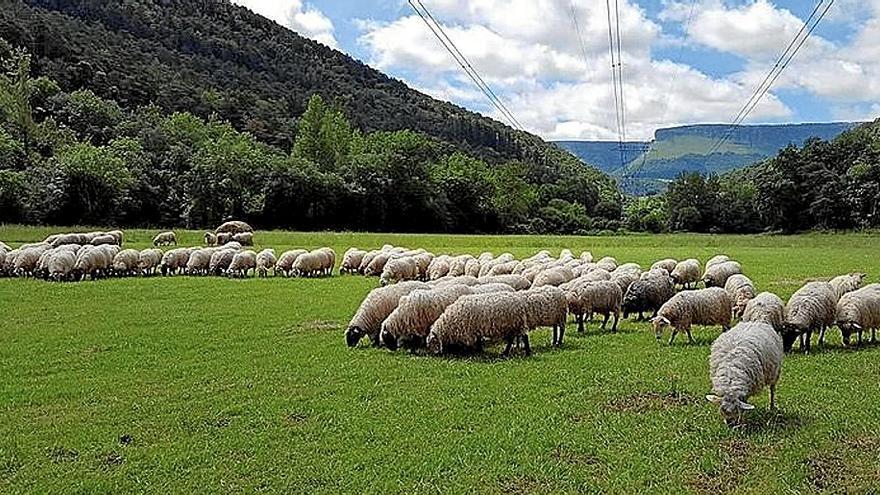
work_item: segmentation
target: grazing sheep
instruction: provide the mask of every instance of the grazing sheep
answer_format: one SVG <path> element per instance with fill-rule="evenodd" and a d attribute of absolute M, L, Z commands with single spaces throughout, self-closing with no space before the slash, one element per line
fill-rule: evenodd
<path fill-rule="evenodd" d="M 523 299 L 523 304 L 525 308 L 528 329 L 532 330 L 544 326 L 552 328 L 551 341 L 551 346 L 557 347 L 562 346 L 568 312 L 568 302 L 565 292 L 554 286 L 546 285 L 519 293 Z"/>
<path fill-rule="evenodd" d="M 465 274 L 465 269 L 466 265 L 469 260 L 474 259 L 474 257 L 466 254 L 452 258 L 450 265 L 449 271 L 448 275 L 455 277 L 461 276 Z"/>
<path fill-rule="evenodd" d="M 687 259 L 676 264 L 670 274 L 675 284 L 682 286 L 683 289 L 688 289 L 694 287 L 701 279 L 701 269 L 699 261 L 695 259 Z"/>
<path fill-rule="evenodd" d="M 479 259 L 469 259 L 465 265 L 465 275 L 476 277 L 478 277 L 483 263 L 485 263 Z M 488 261 L 484 262 L 488 263 Z"/>
<path fill-rule="evenodd" d="M 163 255 L 162 251 L 158 249 L 145 249 L 139 253 L 138 260 L 138 268 L 143 275 L 154 275 L 161 262 Z"/>
<path fill-rule="evenodd" d="M 332 248 L 328 247 L 323 247 L 314 251 L 320 253 L 324 255 L 324 263 L 322 269 L 322 274 L 326 276 L 331 276 L 336 263 L 336 252 Z"/>
<path fill-rule="evenodd" d="M 497 283 L 490 283 L 486 284 L 476 284 L 470 287 L 473 294 L 482 294 L 498 292 L 517 292 L 514 288 L 507 284 Z"/>
<path fill-rule="evenodd" d="M 192 252 L 190 255 L 185 268 L 186 273 L 191 276 L 205 275 L 209 275 L 210 271 L 210 264 L 214 251 L 210 249 L 200 249 Z"/>
<path fill-rule="evenodd" d="M 728 278 L 733 275 L 742 273 L 742 269 L 740 263 L 733 261 L 728 261 L 724 262 L 718 263 L 707 268 L 703 278 L 703 282 L 707 288 L 714 287 L 724 287 Z"/>
<path fill-rule="evenodd" d="M 508 356 L 516 339 L 522 339 L 526 356 L 532 354 L 528 334 L 528 321 L 522 297 L 515 293 L 492 293 L 464 296 L 448 307 L 433 325 L 426 341 L 427 348 L 431 353 L 438 354 L 453 348 L 482 350 L 484 344 L 504 340 L 507 344 L 502 356 Z"/>
<path fill-rule="evenodd" d="M 594 269 L 578 278 L 585 281 L 600 281 L 611 280 L 611 275 L 610 271 L 598 267 Z"/>
<path fill-rule="evenodd" d="M 574 279 L 574 275 L 571 269 L 563 266 L 542 271 L 536 275 L 531 287 L 536 288 L 544 286 L 555 286 L 557 287 Z"/>
<path fill-rule="evenodd" d="M 81 249 L 77 256 L 73 272 L 75 278 L 81 280 L 88 276 L 90 279 L 95 280 L 102 275 L 110 266 L 112 259 L 108 259 L 104 251 L 95 246 L 88 245 Z"/>
<path fill-rule="evenodd" d="M 726 423 L 731 426 L 740 422 L 744 411 L 753 410 L 754 406 L 745 402 L 748 398 L 758 393 L 767 385 L 770 390 L 770 409 L 775 409 L 775 391 L 781 370 L 784 353 L 782 340 L 773 327 L 765 323 L 741 322 L 732 329 L 718 337 L 712 345 L 709 363 L 713 394 L 707 395 L 707 400 L 720 406 L 720 411 Z"/>
<path fill-rule="evenodd" d="M 227 221 L 215 229 L 215 233 L 219 234 L 222 233 L 238 234 L 241 233 L 251 233 L 255 230 L 248 224 L 242 221 Z"/>
<path fill-rule="evenodd" d="M 357 272 L 362 261 L 367 252 L 363 250 L 357 249 L 352 247 L 344 253 L 342 263 L 340 267 L 340 273 L 353 274 Z"/>
<path fill-rule="evenodd" d="M 189 258 L 184 248 L 177 248 L 165 252 L 158 268 L 163 276 L 175 275 L 181 270 L 185 269 Z"/>
<path fill-rule="evenodd" d="M 871 342 L 876 343 L 876 330 L 880 325 L 880 285 L 872 284 L 863 288 L 844 294 L 838 302 L 836 312 L 836 322 L 841 331 L 843 344 L 849 346 L 851 336 L 854 331 L 858 334 L 858 345 L 861 346 L 862 342 L 863 331 L 871 329 Z"/>
<path fill-rule="evenodd" d="M 265 249 L 258 253 L 256 261 L 256 267 L 259 278 L 260 277 L 266 278 L 271 268 L 276 276 L 278 272 L 274 272 L 274 268 L 277 262 L 276 257 L 275 250 L 270 248 L 271 249 Z"/>
<path fill-rule="evenodd" d="M 483 277 L 478 280 L 480 285 L 501 283 L 508 285 L 515 289 L 517 291 L 527 290 L 531 287 L 531 283 L 523 277 L 519 275 L 509 274 L 511 275 L 501 275 L 489 277 Z"/>
<path fill-rule="evenodd" d="M 717 255 L 707 261 L 705 266 L 707 270 L 714 265 L 730 261 L 729 257 L 725 255 Z"/>
<path fill-rule="evenodd" d="M 472 287 L 482 284 L 483 281 L 472 276 L 464 275 L 459 277 L 454 277 L 448 276 L 428 282 L 428 284 L 434 287 L 437 287 L 449 285 L 464 285 Z"/>
<path fill-rule="evenodd" d="M 601 329 L 605 330 L 609 317 L 614 316 L 612 331 L 616 331 L 620 317 L 623 295 L 619 285 L 613 281 L 591 281 L 567 291 L 566 292 L 569 312 L 575 316 L 575 320 L 578 324 L 578 332 L 582 334 L 585 330 L 585 317 L 590 320 L 595 313 L 605 316 Z"/>
<path fill-rule="evenodd" d="M 400 298 L 398 305 L 382 323 L 380 335 L 381 342 L 391 350 L 395 350 L 400 346 L 410 349 L 423 347 L 431 327 L 445 310 L 449 306 L 461 297 L 472 293 L 471 288 L 461 285 L 449 285 L 428 290 L 416 290 Z"/>
<path fill-rule="evenodd" d="M 177 245 L 177 242 L 175 233 L 169 231 L 167 232 L 163 232 L 156 235 L 153 240 L 153 245 L 157 247 L 162 246 Z"/>
<path fill-rule="evenodd" d="M 741 321 L 746 322 L 765 323 L 771 325 L 778 332 L 782 332 L 785 316 L 785 304 L 777 295 L 769 292 L 763 292 L 748 301 L 742 313 Z"/>
<path fill-rule="evenodd" d="M 244 250 L 236 253 L 233 258 L 227 270 L 227 276 L 230 278 L 246 278 L 248 275 L 248 271 L 256 271 L 257 263 L 257 254 L 252 250 Z"/>
<path fill-rule="evenodd" d="M 280 272 L 286 277 L 290 277 L 293 273 L 293 266 L 297 258 L 302 255 L 307 253 L 308 251 L 301 249 L 297 249 L 284 252 L 277 260 L 274 271 L 276 275 Z"/>
<path fill-rule="evenodd" d="M 656 316 L 659 309 L 675 295 L 674 283 L 664 270 L 645 272 L 654 275 L 639 279 L 629 286 L 623 297 L 622 309 L 624 318 L 628 318 L 630 314 L 637 313 L 639 321 L 644 319 L 643 314 L 646 310 L 652 312 L 652 318 Z"/>
<path fill-rule="evenodd" d="M 736 274 L 729 277 L 726 282 L 724 287 L 733 301 L 733 318 L 740 318 L 748 302 L 757 294 L 753 283 L 747 276 L 740 274 Z"/>
<path fill-rule="evenodd" d="M 212 255 L 209 263 L 209 273 L 217 276 L 221 276 L 226 273 L 234 258 L 237 253 L 237 250 L 225 247 L 215 252 Z"/>
<path fill-rule="evenodd" d="M 3 255 L 4 259 L 3 260 L 2 270 L 0 270 L 4 276 L 9 276 L 13 275 L 15 261 L 20 253 L 21 253 L 21 249 L 15 249 L 7 252 Z"/>
<path fill-rule="evenodd" d="M 675 269 L 678 264 L 678 261 L 674 259 L 669 258 L 667 259 L 659 260 L 652 264 L 651 269 L 664 269 L 671 274 Z"/>
<path fill-rule="evenodd" d="M 232 241 L 240 243 L 243 246 L 254 246 L 253 233 L 249 232 L 242 232 L 233 235 L 231 239 Z"/>
<path fill-rule="evenodd" d="M 124 235 L 123 231 L 119 230 L 114 230 L 107 232 L 104 234 L 112 236 L 115 240 L 115 244 L 119 246 L 122 246 L 124 242 Z"/>
<path fill-rule="evenodd" d="M 438 280 L 448 275 L 450 267 L 451 258 L 447 255 L 440 255 L 442 256 L 435 257 L 429 265 L 427 270 L 428 280 Z"/>
<path fill-rule="evenodd" d="M 121 251 L 114 257 L 112 265 L 113 272 L 118 276 L 131 276 L 137 273 L 140 254 L 137 250 L 129 249 Z"/>
<path fill-rule="evenodd" d="M 517 267 L 522 264 L 518 261 L 514 260 L 508 262 L 496 264 L 489 269 L 488 273 L 484 276 L 490 276 L 507 275 L 512 274 Z"/>
<path fill-rule="evenodd" d="M 326 253 L 318 251 L 313 251 L 299 255 L 293 263 L 292 270 L 295 276 L 304 277 L 321 277 L 326 271 L 327 258 Z"/>
<path fill-rule="evenodd" d="M 430 289 L 430 286 L 422 282 L 410 281 L 374 289 L 367 295 L 360 305 L 357 311 L 349 323 L 345 333 L 346 342 L 349 347 L 355 347 L 364 336 L 368 336 L 374 346 L 378 346 L 380 342 L 379 337 L 382 323 L 397 307 L 401 298 L 417 290 L 423 290 Z"/>
<path fill-rule="evenodd" d="M 76 262 L 76 254 L 68 250 L 58 250 L 53 253 L 49 261 L 48 268 L 48 275 L 51 280 L 58 281 L 69 280 L 73 272 Z"/>
<path fill-rule="evenodd" d="M 593 256 L 591 252 L 587 251 L 583 251 L 581 254 L 579 259 L 585 263 L 592 263 L 593 261 Z"/>
<path fill-rule="evenodd" d="M 810 282 L 802 287 L 791 296 L 785 310 L 785 320 L 782 333 L 784 348 L 786 352 L 790 351 L 796 338 L 800 337 L 801 348 L 805 353 L 809 353 L 811 345 L 811 337 L 814 330 L 819 330 L 819 344 L 824 343 L 824 335 L 826 328 L 834 324 L 835 320 L 838 300 L 835 291 L 829 282 Z"/>
<path fill-rule="evenodd" d="M 402 258 L 396 258 L 389 260 L 386 264 L 380 277 L 380 284 L 384 286 L 402 281 L 418 279 L 418 267 L 413 257 L 404 257 Z"/>
<path fill-rule="evenodd" d="M 724 289 L 715 287 L 706 289 L 680 292 L 674 296 L 662 306 L 652 321 L 655 335 L 659 342 L 662 337 L 664 328 L 668 326 L 673 330 L 668 344 L 672 344 L 677 333 L 681 331 L 686 332 L 690 343 L 694 342 L 690 330 L 692 325 L 720 325 L 725 332 L 730 328 L 732 300 Z"/>
<path fill-rule="evenodd" d="M 227 244 L 231 242 L 233 234 L 229 233 L 218 233 L 217 235 L 216 233 L 217 240 L 217 244 L 218 246 L 222 246 Z"/>
<path fill-rule="evenodd" d="M 868 275 L 864 273 L 850 273 L 852 274 L 838 276 L 834 278 L 829 282 L 837 295 L 838 299 L 845 294 L 856 290 L 860 288 L 864 280 Z"/>
<path fill-rule="evenodd" d="M 612 272 L 612 274 L 615 272 L 632 272 L 640 275 L 642 273 L 642 269 L 640 265 L 636 263 L 626 263 L 616 267 Z"/>
<path fill-rule="evenodd" d="M 21 249 L 14 261 L 12 271 L 15 276 L 22 277 L 28 277 L 34 275 L 41 256 L 52 247 L 48 245 L 39 245 Z"/>
<path fill-rule="evenodd" d="M 611 275 L 611 280 L 617 283 L 620 287 L 622 292 L 625 294 L 631 285 L 635 282 L 639 280 L 640 276 L 637 272 L 617 269 Z"/>
<path fill-rule="evenodd" d="M 616 259 L 612 257 L 605 257 L 601 259 L 596 263 L 597 268 L 603 269 L 610 273 L 617 269 L 618 264 Z"/>
<path fill-rule="evenodd" d="M 218 244 L 218 235 L 212 232 L 205 232 L 204 235 L 204 241 L 205 245 L 210 246 L 217 246 Z"/>
<path fill-rule="evenodd" d="M 391 254 L 386 252 L 382 252 L 373 257 L 369 264 L 363 272 L 365 276 L 379 276 L 382 272 L 386 263 L 387 263 L 392 256 Z"/>

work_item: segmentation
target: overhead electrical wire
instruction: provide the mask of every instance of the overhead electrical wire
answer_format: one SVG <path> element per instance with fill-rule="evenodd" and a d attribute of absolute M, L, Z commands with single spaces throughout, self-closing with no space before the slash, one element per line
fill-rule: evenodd
<path fill-rule="evenodd" d="M 625 147 L 625 138 L 626 134 L 625 125 L 625 109 L 623 87 L 621 51 L 620 46 L 619 11 L 617 8 L 617 0 L 615 0 L 615 12 L 612 21 L 612 13 L 611 0 L 606 0 L 606 6 L 607 22 L 609 42 L 609 53 L 611 61 L 612 81 L 612 94 L 614 102 L 618 140 L 618 146 L 621 170 L 625 167 L 626 163 Z M 615 31 L 617 35 L 617 39 L 615 42 Z"/>
<path fill-rule="evenodd" d="M 462 69 L 496 109 L 508 122 L 511 126 L 523 132 L 524 128 L 512 113 L 458 48 L 439 23 L 420 0 L 408 0 L 409 4 Z"/>

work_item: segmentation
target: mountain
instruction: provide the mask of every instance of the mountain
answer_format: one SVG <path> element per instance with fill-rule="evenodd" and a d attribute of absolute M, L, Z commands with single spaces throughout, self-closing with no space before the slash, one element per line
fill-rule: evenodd
<path fill-rule="evenodd" d="M 765 125 L 744 125 L 735 129 L 726 143 L 714 153 L 708 154 L 715 143 L 729 131 L 729 125 L 694 125 L 656 130 L 653 142 L 630 142 L 625 145 L 625 164 L 622 168 L 618 142 L 603 141 L 561 141 L 556 144 L 603 171 L 625 180 L 622 185 L 630 193 L 652 192 L 663 188 L 663 184 L 684 171 L 694 171 L 706 174 L 722 173 L 741 168 L 773 156 L 790 144 L 801 146 L 811 138 L 830 140 L 855 127 L 859 123 L 832 123 Z"/>
<path fill-rule="evenodd" d="M 357 128 L 365 132 L 411 129 L 451 144 L 459 150 L 492 163 L 516 160 L 527 163 L 535 176 L 554 176 L 561 165 L 579 166 L 576 158 L 532 134 L 516 131 L 496 121 L 424 95 L 342 53 L 308 39 L 227 0 L 6 0 L 0 12 L 0 36 L 15 46 L 26 47 L 34 56 L 34 73 L 52 78 L 67 92 L 86 87 L 102 97 L 120 102 L 126 109 L 154 103 L 166 112 L 187 111 L 203 118 L 219 117 L 266 143 L 290 150 L 295 134 L 296 120 L 315 93 L 340 107 Z M 613 190 L 613 182 L 597 170 L 591 177 L 604 190 Z"/>

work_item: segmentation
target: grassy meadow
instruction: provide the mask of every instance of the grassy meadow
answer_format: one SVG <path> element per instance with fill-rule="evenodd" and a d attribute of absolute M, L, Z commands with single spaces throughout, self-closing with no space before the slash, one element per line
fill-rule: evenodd
<path fill-rule="evenodd" d="M 718 328 L 695 328 L 696 346 L 681 336 L 672 347 L 656 342 L 646 323 L 623 321 L 618 334 L 600 333 L 594 323 L 583 336 L 570 323 L 563 349 L 550 349 L 547 329 L 533 333 L 534 356 L 499 359 L 500 347 L 474 357 L 433 357 L 344 345 L 343 330 L 363 297 L 379 280 L 336 275 L 326 279 L 147 278 L 56 284 L 32 280 L 0 279 L 0 493 L 228 492 L 343 493 L 417 493 L 734 492 L 794 493 L 815 491 L 877 493 L 880 481 L 880 345 L 856 350 L 841 349 L 839 330 L 829 332 L 829 343 L 808 356 L 787 355 L 778 392 L 779 414 L 769 412 L 767 391 L 752 400 L 757 407 L 744 428 L 730 430 L 703 396 L 710 391 L 707 358 Z M 705 259 L 722 252 L 740 261 L 757 286 L 786 298 L 806 280 L 859 270 L 878 282 L 880 234 L 777 236 L 637 235 L 616 237 L 474 236 L 257 232 L 258 249 L 331 246 L 341 255 L 350 246 L 373 248 L 389 243 L 444 253 L 510 252 L 522 258 L 545 248 L 557 253 L 563 247 L 647 265 L 662 257 Z M 14 246 L 39 240 L 61 229 L 0 226 L 0 239 Z M 156 231 L 126 231 L 126 247 L 145 248 Z M 182 245 L 200 244 L 201 232 L 177 232 Z"/>

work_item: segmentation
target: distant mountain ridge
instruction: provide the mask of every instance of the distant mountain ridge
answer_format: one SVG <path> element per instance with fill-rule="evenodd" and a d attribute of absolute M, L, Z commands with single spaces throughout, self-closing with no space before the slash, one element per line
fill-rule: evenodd
<path fill-rule="evenodd" d="M 623 185 L 627 192 L 635 194 L 653 192 L 662 189 L 664 181 L 672 180 L 683 171 L 694 171 L 704 173 L 722 173 L 744 167 L 772 156 L 790 144 L 801 146 L 811 138 L 830 140 L 860 124 L 856 122 L 837 122 L 831 123 L 781 124 L 744 125 L 734 129 L 728 141 L 712 155 L 708 154 L 715 142 L 727 133 L 731 127 L 724 124 L 705 124 L 684 126 L 656 130 L 654 142 L 625 142 L 625 164 L 622 168 L 618 142 L 604 141 L 557 141 L 558 145 L 588 163 L 613 176 L 629 178 Z"/>

